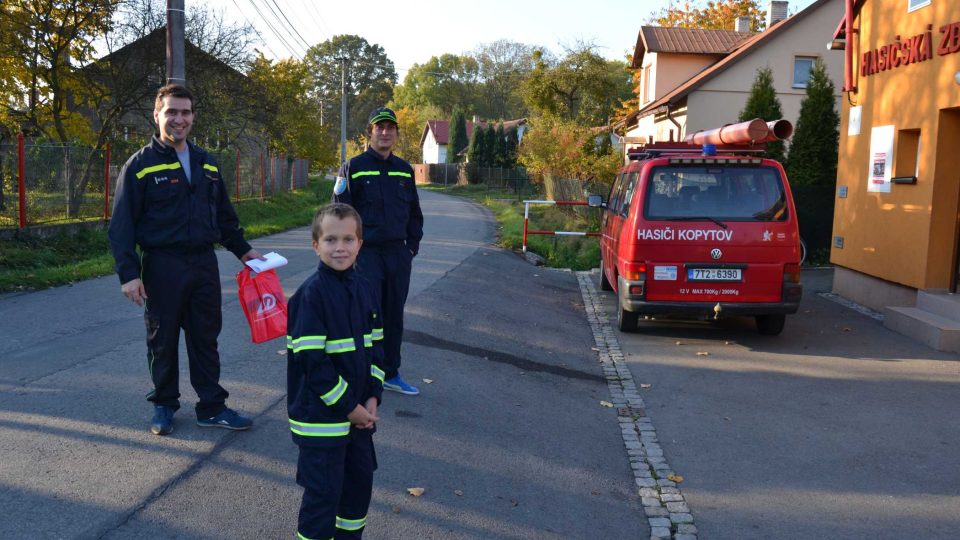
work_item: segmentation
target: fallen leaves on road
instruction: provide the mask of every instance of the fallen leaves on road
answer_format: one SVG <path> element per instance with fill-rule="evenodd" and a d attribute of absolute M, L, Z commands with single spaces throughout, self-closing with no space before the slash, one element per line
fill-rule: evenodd
<path fill-rule="evenodd" d="M 641 390 L 642 389 L 650 388 L 652 385 L 648 383 L 641 383 L 640 386 Z"/>
<path fill-rule="evenodd" d="M 431 384 L 433 381 L 432 379 L 424 378 L 423 377 L 422 381 L 427 384 Z"/>
<path fill-rule="evenodd" d="M 709 356 L 710 353 L 705 351 L 699 351 L 695 354 L 698 356 Z"/>
<path fill-rule="evenodd" d="M 676 475 L 672 474 L 667 476 L 667 479 L 676 483 L 681 483 L 685 479 L 680 475 Z"/>
<path fill-rule="evenodd" d="M 844 332 L 851 332 L 851 328 L 847 327 L 843 327 L 842 330 Z"/>
<path fill-rule="evenodd" d="M 396 506 L 392 507 L 392 512 L 395 514 L 399 514 L 401 510 L 400 507 Z"/>
<path fill-rule="evenodd" d="M 464 495 L 463 494 L 463 491 L 461 490 L 454 490 L 455 495 L 460 496 Z"/>
<path fill-rule="evenodd" d="M 683 342 L 681 341 L 676 341 L 675 344 L 679 346 L 679 345 L 683 345 Z"/>
<path fill-rule="evenodd" d="M 600 403 L 600 405 L 604 407 L 611 408 L 613 407 L 613 404 L 611 402 L 603 400 L 601 400 Z"/>
<path fill-rule="evenodd" d="M 423 495 L 425 491 L 425 489 L 421 487 L 414 487 L 410 488 L 407 488 L 408 493 L 413 496 L 415 497 L 419 497 Z"/>
<path fill-rule="evenodd" d="M 726 345 L 730 345 L 733 343 L 730 341 L 725 341 L 724 344 Z"/>

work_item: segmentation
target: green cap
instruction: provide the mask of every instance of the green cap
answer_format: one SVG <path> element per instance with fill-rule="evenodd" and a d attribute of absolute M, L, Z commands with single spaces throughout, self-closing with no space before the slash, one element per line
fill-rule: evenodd
<path fill-rule="evenodd" d="M 386 107 L 381 107 L 374 110 L 369 117 L 368 124 L 376 124 L 382 121 L 389 121 L 398 125 L 398 121 L 395 112 Z"/>

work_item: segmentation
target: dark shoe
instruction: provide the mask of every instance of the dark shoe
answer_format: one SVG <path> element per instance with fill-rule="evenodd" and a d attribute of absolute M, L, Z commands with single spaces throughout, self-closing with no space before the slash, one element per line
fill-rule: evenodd
<path fill-rule="evenodd" d="M 252 425 L 252 420 L 239 414 L 234 410 L 227 408 L 217 415 L 209 418 L 197 420 L 197 425 L 204 427 L 219 427 L 234 430 L 244 430 L 249 429 Z"/>
<path fill-rule="evenodd" d="M 384 389 L 402 393 L 402 394 L 415 396 L 421 394 L 418 388 L 409 384 L 401 378 L 399 374 L 384 381 L 383 386 Z"/>
<path fill-rule="evenodd" d="M 160 405 L 156 405 L 155 410 L 150 429 L 153 434 L 162 436 L 170 434 L 173 430 L 172 419 L 175 412 L 172 408 Z"/>

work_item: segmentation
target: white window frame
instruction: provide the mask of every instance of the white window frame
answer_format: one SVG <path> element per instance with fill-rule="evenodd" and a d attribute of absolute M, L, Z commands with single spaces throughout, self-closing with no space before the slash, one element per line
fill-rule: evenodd
<path fill-rule="evenodd" d="M 806 89 L 809 79 L 809 71 L 808 74 L 807 81 L 801 82 L 797 82 L 796 77 L 797 60 L 811 60 L 810 70 L 811 72 L 819 56 L 812 55 L 805 55 L 799 54 L 794 56 L 792 88 L 799 89 Z"/>
<path fill-rule="evenodd" d="M 911 12 L 926 6 L 930 5 L 932 0 L 907 0 L 907 12 Z"/>

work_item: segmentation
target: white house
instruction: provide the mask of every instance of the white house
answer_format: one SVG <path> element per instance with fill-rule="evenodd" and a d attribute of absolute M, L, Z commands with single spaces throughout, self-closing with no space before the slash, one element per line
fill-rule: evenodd
<path fill-rule="evenodd" d="M 423 155 L 423 163 L 428 164 L 447 163 L 447 147 L 449 140 L 449 120 L 428 120 L 421 135 L 420 144 Z M 518 133 L 518 140 L 521 140 L 526 129 L 526 118 L 502 122 L 506 131 L 516 126 Z M 472 138 L 474 127 L 478 125 L 485 129 L 489 122 L 466 121 L 468 139 Z M 494 122 L 495 128 L 500 122 Z"/>

